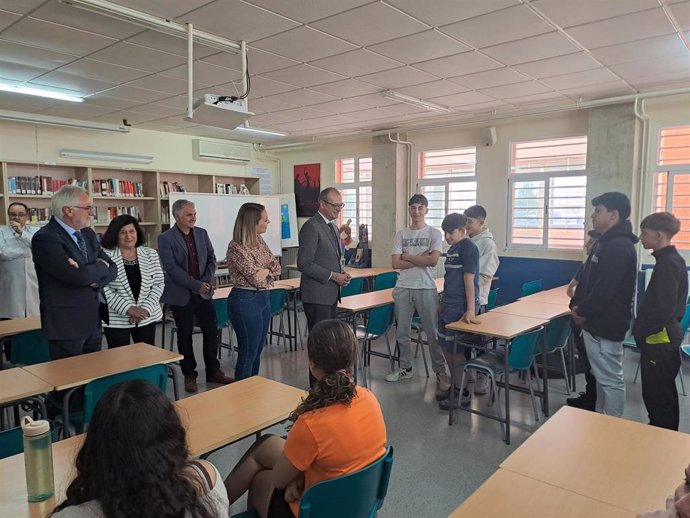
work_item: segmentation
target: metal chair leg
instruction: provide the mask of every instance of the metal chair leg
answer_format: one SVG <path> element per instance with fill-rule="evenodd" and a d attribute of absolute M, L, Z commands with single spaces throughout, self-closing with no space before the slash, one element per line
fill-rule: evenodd
<path fill-rule="evenodd" d="M 427 359 L 422 338 L 422 330 L 418 328 L 417 342 L 417 346 L 416 350 L 415 357 L 417 357 L 417 351 L 421 348 L 422 353 L 422 357 L 424 362 L 426 377 L 429 378 L 429 375 Z"/>
<path fill-rule="evenodd" d="M 535 418 L 535 422 L 539 422 L 538 410 L 534 394 L 531 374 L 529 368 L 525 371 L 526 373 L 527 381 L 534 413 Z"/>
<path fill-rule="evenodd" d="M 395 370 L 394 369 L 394 361 L 393 357 L 391 353 L 390 344 L 389 340 L 388 333 L 385 334 L 386 345 L 389 357 L 389 359 L 391 366 L 391 371 Z"/>
<path fill-rule="evenodd" d="M 281 311 L 279 315 L 280 315 L 279 322 L 279 333 L 280 333 L 277 344 L 279 344 L 281 339 L 282 339 L 283 344 L 284 348 L 284 352 L 287 352 L 287 341 L 285 336 L 284 315 L 283 311 Z"/>
<path fill-rule="evenodd" d="M 683 364 L 682 351 L 678 351 L 681 356 L 681 361 L 678 374 L 679 375 L 676 376 L 680 378 L 682 394 L 683 396 L 687 396 L 685 387 L 684 383 L 683 370 Z"/>
<path fill-rule="evenodd" d="M 633 383 L 637 383 L 638 376 L 640 371 L 641 357 L 641 355 L 640 355 L 637 366 L 634 378 Z"/>
<path fill-rule="evenodd" d="M 562 362 L 563 368 L 564 378 L 568 395 L 572 392 L 571 390 L 570 381 L 567 370 L 565 356 L 563 348 L 560 349 L 560 354 Z"/>

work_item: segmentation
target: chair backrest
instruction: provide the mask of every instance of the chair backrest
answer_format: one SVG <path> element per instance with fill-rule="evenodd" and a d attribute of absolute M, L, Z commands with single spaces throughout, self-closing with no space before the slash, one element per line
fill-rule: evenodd
<path fill-rule="evenodd" d="M 51 361 L 48 342 L 41 334 L 41 330 L 34 330 L 17 334 L 11 338 L 11 360 L 13 364 L 30 365 Z"/>
<path fill-rule="evenodd" d="M 373 291 L 377 291 L 385 289 L 394 288 L 397 280 L 397 272 L 393 271 L 394 272 L 387 272 L 378 274 L 374 278 Z"/>
<path fill-rule="evenodd" d="M 689 328 L 690 326 L 690 304 L 687 304 L 685 310 L 684 315 L 680 322 L 683 339 Z"/>
<path fill-rule="evenodd" d="M 524 283 L 521 287 L 520 297 L 524 297 L 538 292 L 542 291 L 542 280 L 538 279 Z"/>
<path fill-rule="evenodd" d="M 273 289 L 268 291 L 269 297 L 271 313 L 271 317 L 277 314 L 283 310 L 286 302 L 287 292 L 285 289 Z"/>
<path fill-rule="evenodd" d="M 341 287 L 340 292 L 341 297 L 343 297 L 360 294 L 363 289 L 364 278 L 362 277 L 351 279 L 349 283 L 345 286 Z"/>
<path fill-rule="evenodd" d="M 228 308 L 228 300 L 225 298 L 221 298 L 219 299 L 214 299 L 213 302 L 216 314 L 217 322 L 217 329 L 221 329 L 225 327 L 228 323 L 229 319 Z"/>
<path fill-rule="evenodd" d="M 540 339 L 542 335 L 543 327 L 517 337 L 512 341 L 508 361 L 510 369 L 521 370 L 526 370 L 532 365 Z"/>
<path fill-rule="evenodd" d="M 486 306 L 486 310 L 488 311 L 496 307 L 496 303 L 499 290 L 499 288 L 489 290 L 488 299 Z"/>
<path fill-rule="evenodd" d="M 570 315 L 565 315 L 551 321 L 547 328 L 546 347 L 547 353 L 563 347 L 565 346 L 572 330 L 570 323 L 571 318 Z"/>
<path fill-rule="evenodd" d="M 146 367 L 132 370 L 93 380 L 86 385 L 84 392 L 84 420 L 85 428 L 90 421 L 96 406 L 98 402 L 108 389 L 114 385 L 121 382 L 133 380 L 145 380 L 160 388 L 165 393 L 168 379 L 166 366 L 162 364 L 157 364 Z"/>
<path fill-rule="evenodd" d="M 4 431 L 0 431 L 0 460 L 10 456 L 16 455 L 24 451 L 23 444 L 23 433 L 21 427 L 16 427 Z M 51 429 L 51 439 L 53 443 L 57 440 L 57 433 L 51 421 L 50 427 Z"/>
<path fill-rule="evenodd" d="M 384 456 L 368 466 L 353 473 L 315 484 L 306 490 L 300 502 L 300 507 L 298 518 L 370 518 L 374 517 L 383 504 L 387 491 L 393 460 L 393 448 L 389 446 Z"/>
<path fill-rule="evenodd" d="M 369 318 L 367 322 L 366 330 L 367 334 L 379 336 L 386 334 L 392 325 L 394 312 L 393 313 L 394 306 L 393 302 L 382 306 L 374 308 L 369 312 Z"/>

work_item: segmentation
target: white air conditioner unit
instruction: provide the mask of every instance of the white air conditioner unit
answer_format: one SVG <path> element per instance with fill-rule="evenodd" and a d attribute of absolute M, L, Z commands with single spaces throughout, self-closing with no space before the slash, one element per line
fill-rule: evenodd
<path fill-rule="evenodd" d="M 195 160 L 223 160 L 243 162 L 245 163 L 251 161 L 251 146 L 237 143 L 228 143 L 202 140 L 200 139 L 193 139 L 193 156 Z"/>

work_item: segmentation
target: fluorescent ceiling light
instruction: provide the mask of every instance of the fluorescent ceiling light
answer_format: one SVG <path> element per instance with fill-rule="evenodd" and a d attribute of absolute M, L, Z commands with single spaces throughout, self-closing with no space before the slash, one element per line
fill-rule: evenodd
<path fill-rule="evenodd" d="M 153 160 L 153 156 L 137 155 L 111 153 L 80 150 L 63 149 L 59 151 L 61 157 L 78 158 L 92 160 L 98 160 L 120 162 L 142 164 L 150 164 Z"/>
<path fill-rule="evenodd" d="M 233 130 L 249 133 L 263 135 L 273 136 L 280 137 L 284 137 L 288 134 L 280 132 L 261 129 L 244 126 L 238 126 Z"/>
<path fill-rule="evenodd" d="M 10 92 L 11 93 L 28 95 L 61 100 L 80 103 L 85 100 L 81 97 L 67 94 L 54 91 L 17 85 L 11 85 L 3 83 L 0 83 L 0 91 Z"/>
<path fill-rule="evenodd" d="M 451 112 L 449 108 L 439 105 L 429 101 L 425 101 L 421 99 L 401 94 L 391 90 L 384 90 L 383 96 L 403 103 L 431 111 L 446 112 Z"/>
<path fill-rule="evenodd" d="M 95 13 L 135 24 L 143 27 L 187 39 L 187 25 L 178 23 L 133 9 L 105 0 L 58 0 L 63 4 L 86 10 Z M 236 42 L 205 32 L 193 29 L 193 41 L 220 50 L 237 53 L 240 49 L 240 44 Z"/>
<path fill-rule="evenodd" d="M 0 110 L 0 120 L 43 125 L 49 125 L 82 129 L 109 131 L 127 133 L 130 131 L 129 127 L 122 124 L 109 124 L 58 117 L 44 115 L 10 111 L 4 111 Z"/>

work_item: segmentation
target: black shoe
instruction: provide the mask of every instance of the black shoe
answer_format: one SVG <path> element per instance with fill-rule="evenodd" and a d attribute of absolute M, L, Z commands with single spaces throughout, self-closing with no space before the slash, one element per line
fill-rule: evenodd
<path fill-rule="evenodd" d="M 593 411 L 595 410 L 595 402 L 583 392 L 580 392 L 578 397 L 572 398 L 567 398 L 566 401 L 567 405 L 572 407 L 577 408 Z"/>
<path fill-rule="evenodd" d="M 465 389 L 462 394 L 461 399 L 459 407 L 457 401 L 458 396 L 458 392 L 455 392 L 454 395 L 453 408 L 456 409 L 462 407 L 468 407 L 471 402 L 471 395 L 467 389 Z M 446 399 L 439 402 L 439 407 L 441 410 L 448 411 L 450 407 L 450 403 L 447 397 Z"/>

